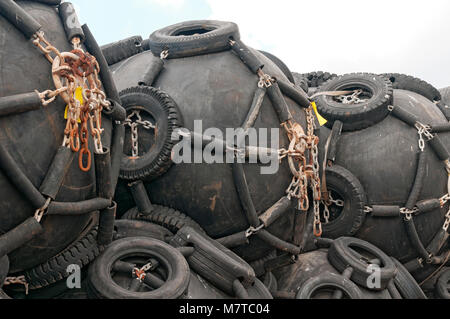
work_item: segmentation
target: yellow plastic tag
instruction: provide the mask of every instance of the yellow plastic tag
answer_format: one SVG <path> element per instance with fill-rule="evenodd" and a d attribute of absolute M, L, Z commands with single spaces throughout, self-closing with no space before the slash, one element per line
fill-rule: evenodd
<path fill-rule="evenodd" d="M 315 112 L 319 122 L 320 126 L 322 126 L 326 124 L 327 122 L 327 120 L 321 116 L 318 112 L 317 107 L 315 103 L 316 102 L 312 102 L 312 104 L 314 111 Z"/>
<path fill-rule="evenodd" d="M 78 87 L 75 91 L 75 99 L 79 101 L 81 106 L 82 104 L 83 106 L 84 102 L 82 92 L 82 88 L 80 87 Z M 68 120 L 68 114 L 69 106 L 67 105 L 65 109 L 64 119 Z M 81 123 L 81 119 L 78 119 L 78 123 Z"/>

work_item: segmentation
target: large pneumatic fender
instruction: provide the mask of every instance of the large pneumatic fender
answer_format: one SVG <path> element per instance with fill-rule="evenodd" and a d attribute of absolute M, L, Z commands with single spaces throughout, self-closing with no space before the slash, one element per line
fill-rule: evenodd
<path fill-rule="evenodd" d="M 258 51 L 251 49 L 233 50 L 229 39 L 235 39 L 240 45 L 238 28 L 234 23 L 214 21 L 195 21 L 178 24 L 156 32 L 150 38 L 150 51 L 141 53 L 110 67 L 118 88 L 123 94 L 123 98 L 138 107 L 144 108 L 139 96 L 146 92 L 154 100 L 157 96 L 161 110 L 165 110 L 170 125 L 162 123 L 163 128 L 173 129 L 178 125 L 194 132 L 194 121 L 202 119 L 203 129 L 217 128 L 225 134 L 227 128 L 239 129 L 246 120 L 258 87 L 258 76 L 240 58 L 237 52 L 256 57 L 264 67 L 263 71 L 278 80 L 280 88 L 296 90 L 283 73 L 272 61 Z M 159 174 L 152 169 L 150 174 L 130 175 L 130 167 L 140 168 L 139 160 L 131 155 L 131 134 L 127 133 L 125 143 L 125 157 L 121 165 L 127 168 L 121 176 L 126 180 L 118 185 L 126 185 L 129 179 L 144 179 L 152 202 L 182 211 L 197 222 L 210 236 L 216 239 L 246 231 L 249 225 L 233 176 L 236 171 L 231 164 L 181 164 L 168 167 L 160 166 Z M 286 195 L 286 190 L 293 179 L 287 161 L 283 161 L 276 174 L 262 175 L 260 164 L 244 164 L 246 182 L 257 213 L 261 215 Z M 271 102 L 271 98 L 266 94 L 254 125 L 255 129 L 268 128 L 267 146 L 270 147 L 271 128 L 280 128 L 279 116 Z M 298 214 L 293 203 L 283 218 L 279 219 L 267 230 L 284 240 L 291 240 L 294 217 Z M 250 261 L 263 257 L 270 247 L 262 242 L 257 236 L 252 236 L 250 246 L 235 251 L 245 259 Z M 292 117 L 306 129 L 305 111 L 292 99 L 284 96 Z M 156 137 L 149 135 L 148 131 L 142 128 L 139 151 L 153 149 L 162 145 L 149 142 Z M 282 128 L 279 135 L 280 148 L 288 148 L 290 142 Z M 122 196 L 115 199 L 127 206 L 126 192 L 119 188 L 117 194 Z M 310 107 L 303 91 L 304 107 Z M 161 125 L 156 132 L 161 135 Z M 130 107 L 128 115 L 134 110 Z"/>
<path fill-rule="evenodd" d="M 285 294 L 290 293 L 298 299 L 334 299 L 333 294 L 337 291 L 344 292 L 340 298 L 347 299 L 393 299 L 387 289 L 380 291 L 371 290 L 364 286 L 358 285 L 351 280 L 348 275 L 337 269 L 328 261 L 328 249 L 321 249 L 298 256 L 298 261 L 294 264 L 275 271 L 275 275 L 278 280 L 278 289 Z"/>
<path fill-rule="evenodd" d="M 335 171 L 334 167 L 344 167 L 353 182 L 341 188 L 334 180 L 330 180 L 329 191 L 333 198 L 330 225 L 339 223 L 340 213 L 348 209 L 350 203 L 349 199 L 359 203 L 358 214 L 353 210 L 358 227 L 349 234 L 341 224 L 341 233 L 337 232 L 335 227 L 331 237 L 352 236 L 368 241 L 403 263 L 407 263 L 418 258 L 423 265 L 439 255 L 448 237 L 443 227 L 448 207 L 445 199 L 440 201 L 444 195 L 448 194 L 448 176 L 445 163 L 450 143 L 450 135 L 447 131 L 448 122 L 436 103 L 413 91 L 394 89 L 392 95 L 392 100 L 385 104 L 389 96 L 376 102 L 368 98 L 368 104 L 379 108 L 377 121 L 374 116 L 357 119 L 363 126 L 354 124 L 346 115 L 338 114 L 345 123 L 340 122 L 337 116 L 333 116 L 333 103 L 324 103 L 325 99 L 334 97 L 320 97 L 319 103 L 328 114 L 321 114 L 329 120 L 328 126 L 333 128 L 322 127 L 320 136 L 322 159 L 327 150 L 327 160 L 328 170 Z M 338 85 L 337 89 L 351 89 L 346 87 L 339 87 L 339 81 L 364 78 L 382 84 L 388 79 L 374 75 L 359 74 L 343 76 L 322 86 L 321 91 L 329 91 L 328 86 Z M 424 152 L 420 152 L 417 122 L 424 124 L 430 133 L 424 132 Z M 335 206 L 337 200 L 343 200 L 340 208 Z M 324 234 L 327 235 L 328 224 L 324 223 Z M 364 210 L 366 216 L 361 220 L 361 214 Z M 359 87 L 353 82 L 352 90 Z M 361 106 L 348 105 L 349 108 Z M 360 204 L 365 202 L 364 209 Z M 432 139 L 427 141 L 433 135 Z"/>
<path fill-rule="evenodd" d="M 96 41 L 78 23 L 70 2 L 59 5 L 59 1 L 36 2 L 30 1 L 2 1 L 0 12 L 0 98 L 2 110 L 0 120 L 0 141 L 2 156 L 0 168 L 0 208 L 2 212 L 0 216 L 1 252 L 9 254 L 11 274 L 19 273 L 42 264 L 60 253 L 74 242 L 87 227 L 95 227 L 97 223 L 91 223 L 94 217 L 93 212 L 107 208 L 111 205 L 112 193 L 103 200 L 99 199 L 100 186 L 96 182 L 96 178 L 104 177 L 106 171 L 97 171 L 95 167 L 97 163 L 92 139 L 89 133 L 89 149 L 92 155 L 92 167 L 87 173 L 81 170 L 77 154 L 66 147 L 62 147 L 66 128 L 65 110 L 67 103 L 59 96 L 51 103 L 43 107 L 41 99 L 33 95 L 48 90 L 56 90 L 52 74 L 52 65 L 43 53 L 34 43 L 36 32 L 41 31 L 50 44 L 60 52 L 69 52 L 75 49 L 69 41 L 75 37 L 81 39 L 83 51 L 87 52 L 88 42 L 91 46 Z M 114 152 L 115 147 L 111 143 L 113 132 L 113 122 L 110 117 L 104 116 L 102 124 L 103 132 L 101 136 L 104 148 Z M 44 215 L 39 225 L 32 217 L 40 207 Z M 103 157 L 106 163 L 110 161 L 110 155 L 105 153 Z M 113 184 L 107 176 L 103 181 L 107 184 Z M 71 25 L 65 23 L 68 13 L 70 17 Z M 55 54 L 50 51 L 50 57 L 55 58 Z M 109 71 L 106 67 L 101 74 Z"/>

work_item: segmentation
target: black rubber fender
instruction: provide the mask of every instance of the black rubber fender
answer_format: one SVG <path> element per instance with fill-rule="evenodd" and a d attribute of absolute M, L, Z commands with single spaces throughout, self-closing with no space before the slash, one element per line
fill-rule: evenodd
<path fill-rule="evenodd" d="M 168 58 L 179 58 L 199 55 L 220 52 L 230 49 L 229 39 L 232 38 L 236 40 L 240 39 L 239 29 L 235 23 L 209 20 L 200 20 L 198 21 L 189 21 L 176 24 L 156 31 L 150 35 L 150 49 L 154 55 L 159 57 L 163 51 L 168 50 L 169 53 Z"/>
<path fill-rule="evenodd" d="M 204 231 L 201 226 L 189 217 L 182 213 L 173 209 L 166 207 L 155 205 L 153 205 L 154 210 L 150 214 L 145 216 L 141 214 L 136 207 L 131 209 L 123 215 L 122 219 L 139 220 L 156 224 L 161 226 L 167 229 L 173 233 L 177 233 L 181 229 L 186 226 L 191 227 L 203 233 Z"/>
<path fill-rule="evenodd" d="M 99 256 L 89 269 L 88 278 L 88 283 L 90 288 L 98 298 L 105 299 L 179 299 L 185 292 L 189 284 L 190 272 L 189 267 L 186 260 L 178 250 L 163 242 L 154 239 L 139 237 L 121 239 L 114 242 Z M 160 288 L 146 292 L 137 292 L 126 289 L 116 284 L 112 276 L 111 271 L 115 263 L 123 258 L 129 258 L 133 256 L 147 258 L 153 258 L 163 267 L 167 276 L 166 280 Z"/>
<path fill-rule="evenodd" d="M 308 80 L 301 74 L 294 72 L 292 73 L 295 81 L 294 82 L 296 86 L 302 89 L 303 89 L 304 92 L 308 94 L 309 92 Z"/>
<path fill-rule="evenodd" d="M 372 274 L 368 272 L 368 268 L 372 259 L 377 259 L 381 262 L 380 267 L 380 286 L 371 290 L 382 290 L 386 289 L 389 283 L 396 275 L 397 269 L 392 259 L 379 249 L 373 245 L 360 239 L 347 237 L 343 237 L 334 241 L 329 250 L 328 255 L 329 262 L 339 271 L 343 272 L 350 267 L 354 268 L 351 278 L 352 281 L 364 287 L 367 287 L 367 280 Z M 363 252 L 371 257 L 363 256 L 361 252 Z M 359 252 L 358 252 L 353 248 L 357 248 Z"/>
<path fill-rule="evenodd" d="M 436 285 L 436 294 L 438 298 L 445 299 L 450 299 L 450 292 L 449 288 L 450 280 L 450 269 L 447 269 L 439 278 Z"/>
<path fill-rule="evenodd" d="M 65 250 L 45 263 L 38 266 L 25 272 L 25 277 L 29 285 L 32 290 L 43 288 L 51 285 L 68 277 L 67 268 L 70 265 L 77 265 L 83 268 L 90 264 L 100 253 L 104 247 L 98 245 L 97 240 L 97 228 L 95 228 L 84 234 L 74 243 Z"/>
<path fill-rule="evenodd" d="M 0 257 L 0 289 L 2 288 L 5 280 L 8 274 L 9 270 L 9 260 L 7 256 L 2 256 L 4 257 Z"/>
<path fill-rule="evenodd" d="M 324 118 L 328 120 L 327 126 L 331 128 L 335 121 L 338 120 L 344 123 L 343 131 L 355 131 L 364 129 L 378 123 L 386 118 L 389 113 L 388 106 L 392 105 L 393 97 L 393 92 L 392 83 L 385 78 L 374 74 L 364 73 L 355 73 L 338 77 L 331 80 L 320 87 L 319 92 L 342 91 L 362 89 L 365 94 L 360 98 L 368 100 L 362 103 L 351 105 L 346 105 L 339 102 L 333 97 L 321 95 L 315 98 L 318 111 Z"/>
<path fill-rule="evenodd" d="M 255 282 L 256 276 L 253 268 L 233 252 L 209 237 L 198 232 L 192 228 L 186 226 L 177 233 L 170 243 L 173 247 L 186 247 L 184 246 L 194 247 L 195 252 L 186 259 L 193 270 L 217 287 L 230 295 L 234 295 L 234 281 L 239 280 L 243 287 L 247 289 Z"/>
<path fill-rule="evenodd" d="M 408 75 L 396 73 L 381 74 L 392 82 L 394 89 L 408 90 L 409 91 L 414 92 L 423 96 L 434 102 L 441 101 L 442 97 L 440 92 L 434 87 L 430 84 L 420 79 Z"/>
<path fill-rule="evenodd" d="M 142 221 L 128 220 L 115 220 L 115 229 L 114 240 L 118 240 L 123 238 L 136 237 L 147 237 L 159 240 L 165 242 L 169 242 L 174 235 L 170 231 L 163 227 L 152 223 Z"/>
<path fill-rule="evenodd" d="M 273 299 L 273 297 L 271 293 L 267 287 L 258 279 L 255 279 L 255 281 L 248 289 L 247 287 L 247 292 L 249 299 L 256 300 L 269 300 Z"/>
<path fill-rule="evenodd" d="M 337 165 L 326 168 L 326 174 L 327 188 L 331 194 L 337 194 L 344 202 L 344 207 L 336 219 L 327 224 L 323 223 L 323 237 L 334 239 L 344 236 L 351 236 L 355 235 L 364 223 L 366 216 L 364 209 L 367 202 L 367 198 L 364 188 L 358 179 L 349 170 Z"/>
<path fill-rule="evenodd" d="M 359 287 L 350 280 L 343 276 L 327 272 L 319 276 L 312 278 L 305 282 L 298 292 L 296 298 L 297 299 L 314 299 L 315 294 L 319 293 L 321 289 L 325 289 L 328 291 L 329 289 L 338 290 L 342 291 L 344 296 L 348 299 L 363 299 L 362 293 Z"/>
<path fill-rule="evenodd" d="M 108 64 L 108 65 L 112 65 L 131 57 L 144 51 L 143 44 L 143 40 L 141 36 L 133 36 L 122 40 L 112 43 L 104 45 L 101 48 L 102 51 Z"/>
<path fill-rule="evenodd" d="M 427 299 L 426 295 L 416 281 L 408 271 L 399 261 L 394 258 L 392 258 L 398 270 L 397 274 L 394 279 L 394 283 L 397 289 L 403 298 L 404 299 Z"/>
<path fill-rule="evenodd" d="M 175 101 L 168 95 L 160 90 L 150 87 L 142 86 L 125 89 L 120 94 L 123 106 L 129 113 L 135 110 L 143 111 L 150 115 L 155 121 L 156 129 L 151 133 L 154 137 L 154 141 L 146 141 L 152 144 L 148 151 L 141 154 L 136 158 L 124 154 L 122 158 L 120 176 L 121 178 L 126 180 L 153 179 L 160 176 L 166 172 L 172 164 L 171 153 L 175 143 L 172 139 L 172 134 L 174 130 L 182 126 L 181 116 Z M 131 154 L 132 147 L 128 133 L 125 139 L 124 153 Z M 140 148 L 142 151 L 142 139 L 140 139 Z M 142 137 L 142 129 L 140 134 Z"/>
<path fill-rule="evenodd" d="M 328 72 L 318 71 L 316 72 L 312 72 L 303 74 L 299 74 L 306 79 L 307 84 L 309 88 L 317 88 L 321 86 L 325 83 L 339 76 L 336 74 L 330 73 Z"/>

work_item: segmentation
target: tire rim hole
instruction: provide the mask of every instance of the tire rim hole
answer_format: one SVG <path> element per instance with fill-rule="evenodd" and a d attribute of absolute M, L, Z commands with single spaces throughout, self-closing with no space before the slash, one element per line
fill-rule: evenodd
<path fill-rule="evenodd" d="M 192 26 L 194 27 L 187 28 L 180 30 L 176 31 L 171 35 L 174 36 L 195 36 L 205 34 L 215 30 L 217 28 L 210 27 L 212 28 L 210 28 L 203 26 Z"/>
<path fill-rule="evenodd" d="M 337 220 L 341 217 L 343 212 L 345 208 L 345 201 L 344 197 L 340 195 L 337 191 L 329 189 L 329 193 L 333 201 L 328 207 L 329 214 L 328 222 L 325 215 L 326 213 L 326 209 L 325 211 L 326 206 L 324 202 L 321 203 L 321 222 L 325 224 L 328 224 L 333 222 Z M 344 206 L 339 206 L 334 203 L 337 201 L 342 201 L 344 202 Z"/>
<path fill-rule="evenodd" d="M 342 297 L 338 299 L 351 299 L 346 291 L 338 287 L 332 286 L 334 285 L 328 285 L 330 286 L 325 286 L 317 288 L 316 290 L 312 292 L 310 300 L 311 299 L 326 299 L 328 300 L 332 298 L 336 292 L 342 292 Z"/>
<path fill-rule="evenodd" d="M 133 264 L 138 269 L 140 269 L 149 263 L 151 259 L 158 261 L 159 265 L 158 265 L 153 269 L 146 272 L 147 275 L 150 275 L 164 282 L 168 281 L 168 273 L 163 261 L 161 261 L 155 256 L 150 256 L 141 256 L 123 257 L 118 260 L 126 263 Z M 138 288 L 135 292 L 145 293 L 157 290 L 149 286 L 143 282 L 139 282 L 138 278 L 136 278 L 136 275 L 118 272 L 111 270 L 111 278 L 117 285 L 126 290 L 130 290 L 133 286 Z"/>
<path fill-rule="evenodd" d="M 131 122 L 137 124 L 138 140 L 137 138 L 138 152 L 138 157 L 141 157 L 151 151 L 151 150 L 156 144 L 158 136 L 158 125 L 157 121 L 154 116 L 145 110 L 141 108 L 137 108 L 128 110 L 127 115 Z M 125 148 L 123 153 L 132 158 L 133 154 L 133 149 L 134 145 L 133 140 L 133 132 L 132 128 L 129 123 L 126 127 L 126 133 L 125 140 L 132 143 L 125 143 Z M 136 111 L 138 115 L 133 115 Z"/>

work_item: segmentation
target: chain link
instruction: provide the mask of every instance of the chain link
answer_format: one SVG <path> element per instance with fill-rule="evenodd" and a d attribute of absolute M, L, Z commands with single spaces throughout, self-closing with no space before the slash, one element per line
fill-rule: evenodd
<path fill-rule="evenodd" d="M 144 121 L 141 116 L 140 111 L 136 110 L 135 110 L 126 118 L 128 119 L 123 123 L 131 128 L 132 148 L 132 156 L 134 157 L 138 157 L 139 155 L 139 134 L 138 127 L 141 126 L 145 129 L 147 130 L 156 129 L 156 125 L 153 124 L 149 121 Z M 135 116 L 137 119 L 136 121 L 132 121 Z"/>
<path fill-rule="evenodd" d="M 361 90 L 355 90 L 353 94 L 351 95 L 341 95 L 336 98 L 343 104 L 346 105 L 352 105 L 357 104 L 364 103 L 368 101 L 367 99 L 360 99 L 359 97 L 363 92 L 363 90 L 359 89 Z"/>
<path fill-rule="evenodd" d="M 259 225 L 261 226 L 256 227 L 256 228 L 252 226 L 245 232 L 246 238 L 249 238 L 254 235 L 258 233 L 263 229 L 264 229 L 265 225 L 263 224 Z"/>
<path fill-rule="evenodd" d="M 449 210 L 446 215 L 445 217 L 445 221 L 443 226 L 443 230 L 447 232 L 449 230 L 450 226 L 450 210 Z"/>
<path fill-rule="evenodd" d="M 167 59 L 169 55 L 169 50 L 166 50 L 162 51 L 160 55 L 160 59 L 163 60 Z"/>
<path fill-rule="evenodd" d="M 318 237 L 322 236 L 322 228 L 320 215 L 321 191 L 320 168 L 318 156 L 318 148 L 319 138 L 313 134 L 316 128 L 313 110 L 312 106 L 306 110 L 307 130 L 306 134 L 299 123 L 292 121 L 288 121 L 282 124 L 290 140 L 290 145 L 288 150 L 283 149 L 279 151 L 280 156 L 280 160 L 287 157 L 290 169 L 293 175 L 293 178 L 286 192 L 289 199 L 298 199 L 298 209 L 302 211 L 308 211 L 310 208 L 310 201 L 308 191 L 308 186 L 312 189 L 314 214 L 314 235 Z"/>
<path fill-rule="evenodd" d="M 90 124 L 91 134 L 94 140 L 95 153 L 103 154 L 103 148 L 101 137 L 104 130 L 101 127 L 101 117 L 103 108 L 108 108 L 112 105 L 106 98 L 105 93 L 100 89 L 102 86 L 99 76 L 100 68 L 96 59 L 82 49 L 80 39 L 76 37 L 72 39 L 73 50 L 70 52 L 61 52 L 47 41 L 43 32 L 39 31 L 33 37 L 33 43 L 45 56 L 52 65 L 52 75 L 56 90 L 47 90 L 41 93 L 38 93 L 42 103 L 45 106 L 55 101 L 57 96 L 61 96 L 67 104 L 67 123 L 64 132 L 64 137 L 63 146 L 71 148 L 73 152 L 80 152 L 79 157 L 79 163 L 80 169 L 86 172 L 90 170 L 92 161 L 92 155 L 89 149 L 89 136 L 88 124 Z M 86 155 L 87 157 L 86 165 L 84 165 Z M 81 132 L 80 129 L 79 122 L 81 122 Z"/>
<path fill-rule="evenodd" d="M 25 294 L 28 295 L 29 293 L 29 285 L 26 280 L 25 276 L 21 276 L 17 277 L 7 277 L 4 282 L 3 284 L 4 286 L 15 285 L 23 285 L 25 288 Z"/>

